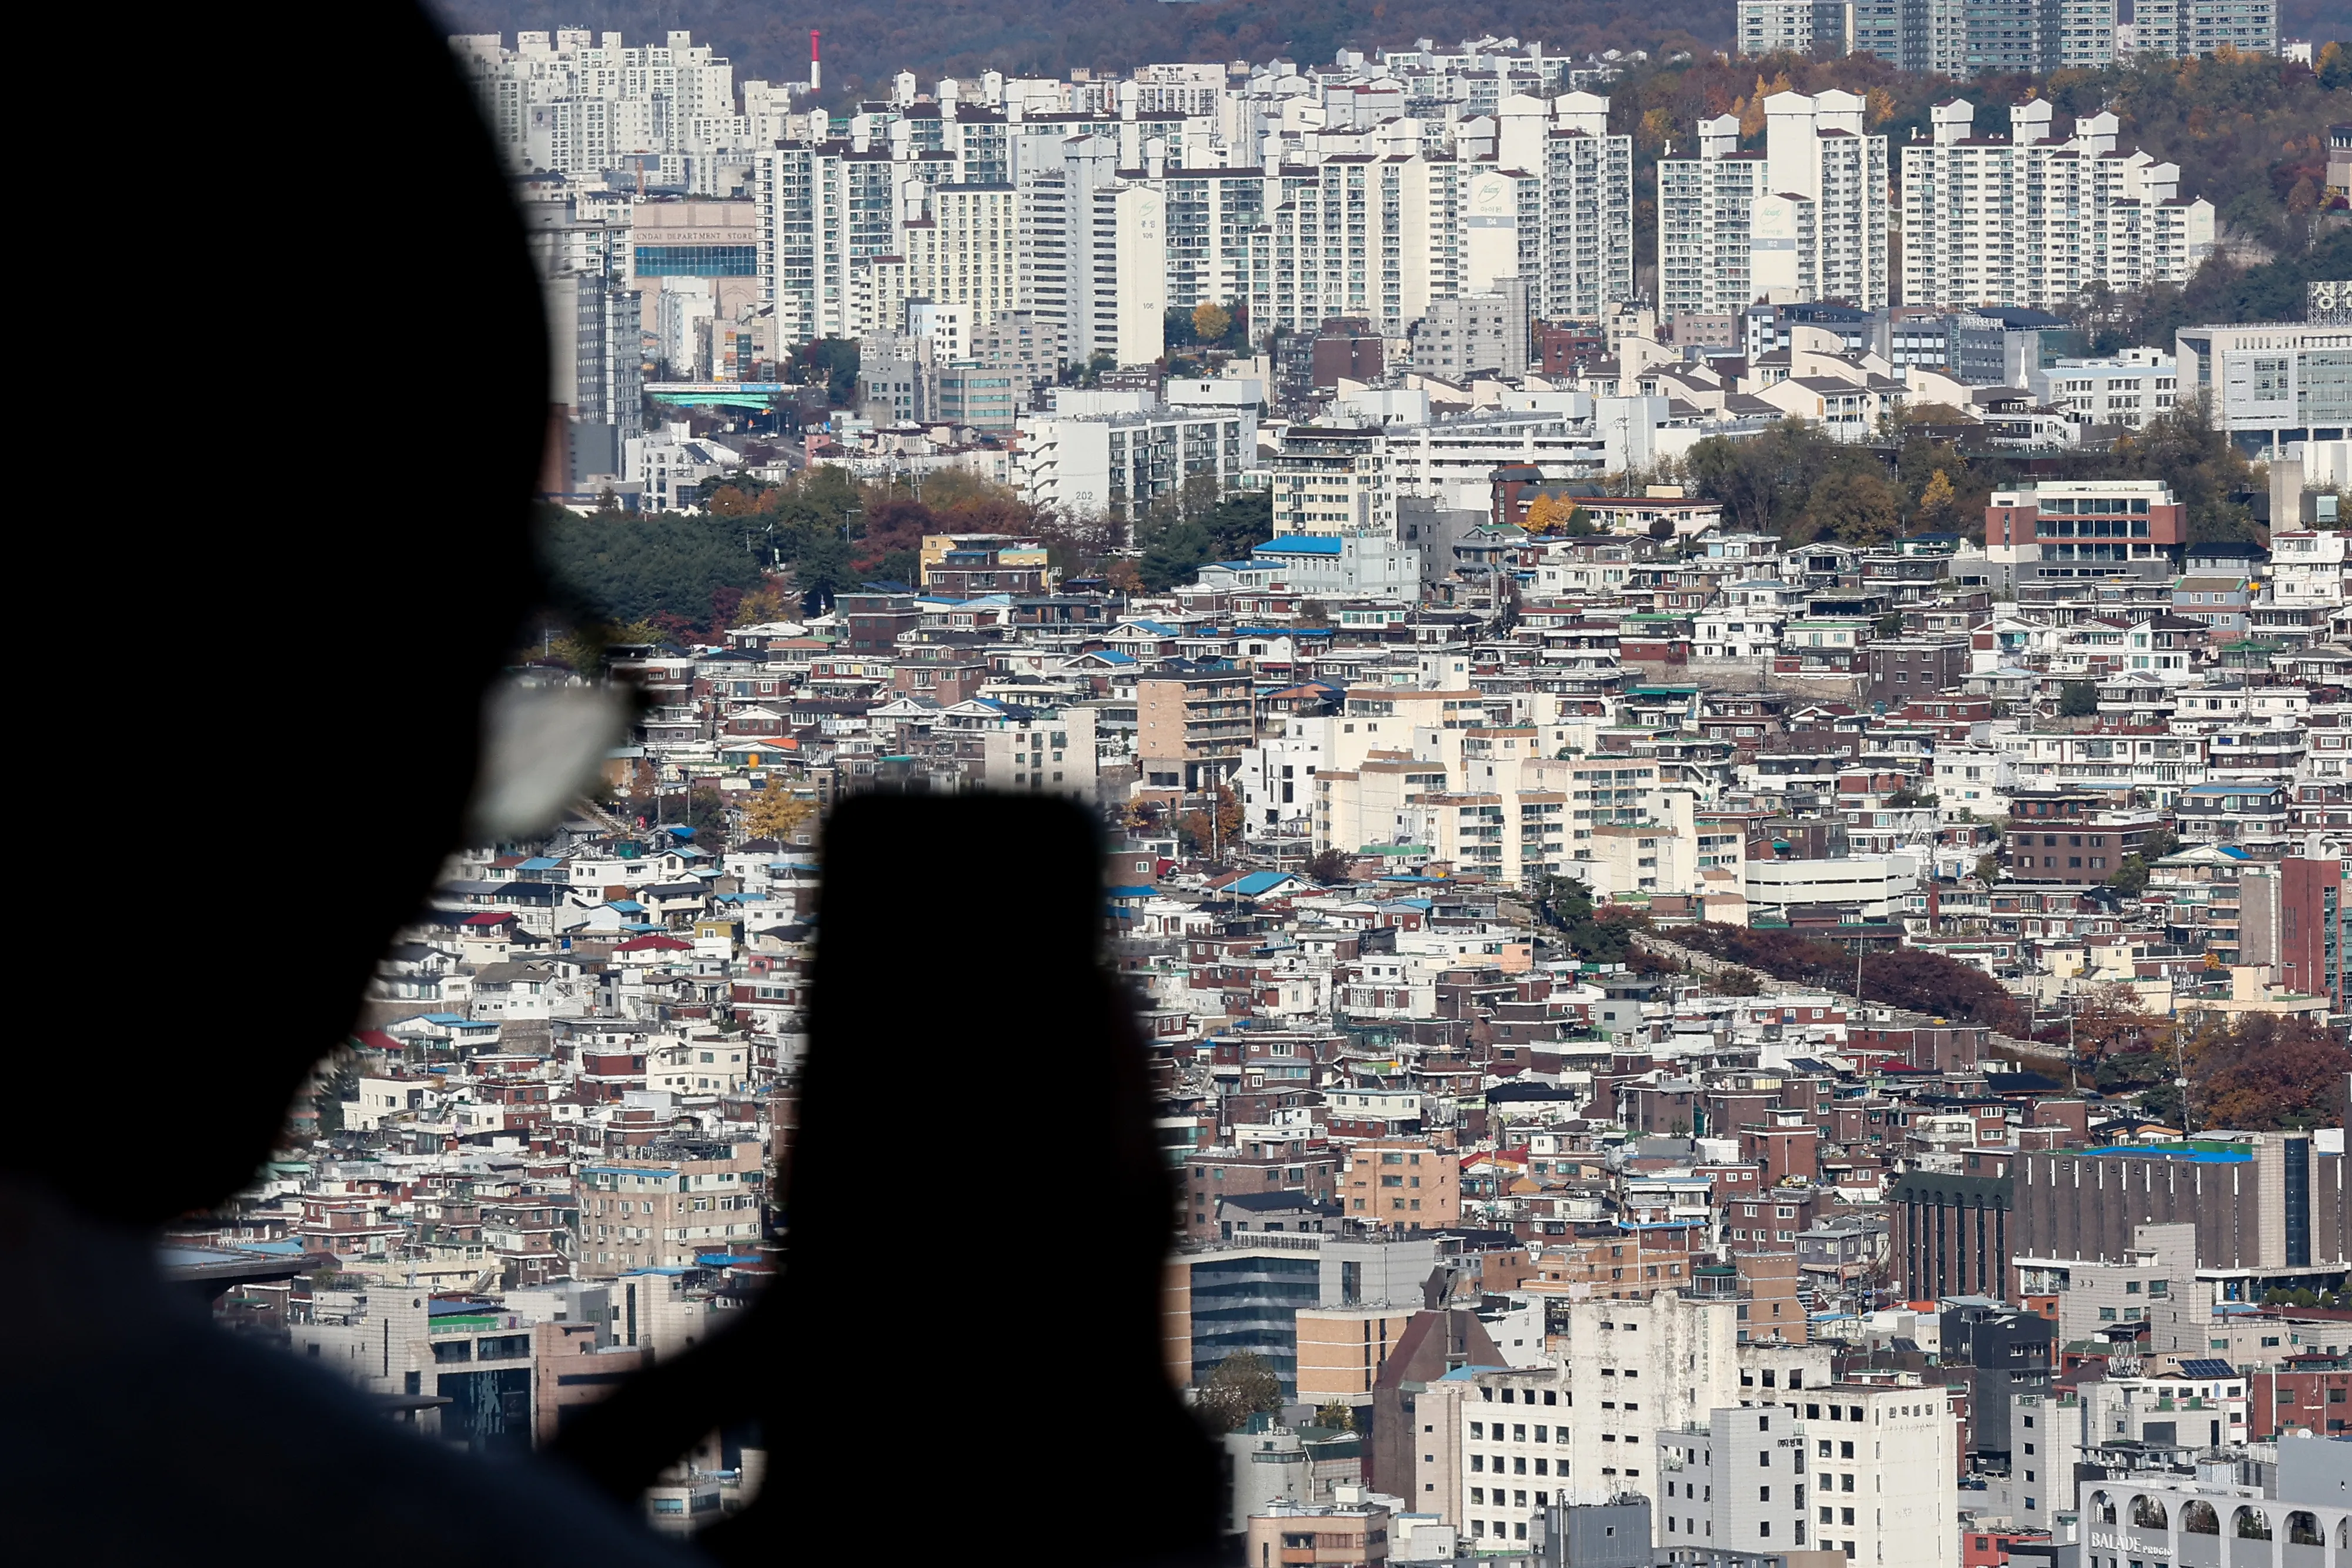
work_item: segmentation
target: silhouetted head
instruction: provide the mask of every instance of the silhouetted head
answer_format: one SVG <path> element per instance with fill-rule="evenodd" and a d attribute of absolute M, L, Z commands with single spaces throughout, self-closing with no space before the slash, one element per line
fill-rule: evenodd
<path fill-rule="evenodd" d="M 44 532 L 46 600 L 111 611 L 102 634 L 84 621 L 16 717 L 45 759 L 20 761 L 19 845 L 75 872 L 76 933 L 57 927 L 57 959 L 27 987 L 34 1044 L 58 1078 L 0 1145 L 0 1169 L 45 1181 L 92 1217 L 144 1224 L 220 1203 L 252 1176 L 311 1065 L 348 1034 L 370 969 L 456 842 L 474 776 L 481 695 L 538 598 L 527 508 L 549 415 L 543 315 L 505 180 L 444 44 L 418 12 L 373 6 L 326 25 L 346 41 L 352 97 L 403 105 L 401 113 L 355 115 L 315 157 L 270 136 L 270 178 L 223 170 L 175 262 L 171 291 L 200 332 L 144 424 L 133 486 L 92 497 L 99 517 Z M 235 88 L 218 96 L 228 128 L 240 117 Z M 421 264 L 409 242 L 423 235 L 437 259 Z M 134 627 L 114 619 L 132 605 L 152 614 Z"/>

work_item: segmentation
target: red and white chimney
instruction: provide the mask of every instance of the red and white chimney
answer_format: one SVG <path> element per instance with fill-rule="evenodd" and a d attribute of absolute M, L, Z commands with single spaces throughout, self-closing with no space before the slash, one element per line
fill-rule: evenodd
<path fill-rule="evenodd" d="M 821 91 L 820 31 L 813 28 L 810 33 L 811 49 L 811 59 L 809 78 L 809 90 L 812 96 Z"/>

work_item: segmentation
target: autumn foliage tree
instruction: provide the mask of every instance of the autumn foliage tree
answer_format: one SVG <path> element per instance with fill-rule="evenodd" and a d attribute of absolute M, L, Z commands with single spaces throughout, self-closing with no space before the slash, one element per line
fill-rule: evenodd
<path fill-rule="evenodd" d="M 2022 1032 L 2026 1020 L 2014 997 L 1982 970 L 1935 953 L 1904 946 L 1864 956 L 1864 998 L 1873 1003 L 1888 1004 L 2012 1033 Z M 1848 993 L 1854 984 L 1855 955 L 1850 946 L 1786 932 L 1703 923 L 1675 931 L 1676 943 L 1774 977 Z"/>
<path fill-rule="evenodd" d="M 1530 534 L 1560 534 L 1574 537 L 1587 536 L 1600 531 L 1585 510 L 1571 497 L 1547 494 L 1538 494 L 1528 506 L 1523 515 L 1522 525 Z"/>
<path fill-rule="evenodd" d="M 743 810 L 743 828 L 751 837 L 773 839 L 781 844 L 791 844 L 819 811 L 815 800 L 793 793 L 777 781 L 771 781 L 766 787 L 751 795 Z"/>
<path fill-rule="evenodd" d="M 2352 1051 L 2333 1029 L 2308 1015 L 2246 1013 L 2230 1028 L 2200 1030 L 2184 1049 L 2197 1122 L 2202 1127 L 2255 1131 L 2332 1124 L 2341 1122 L 2343 1074 L 2352 1071 Z"/>
<path fill-rule="evenodd" d="M 1189 810 L 1180 817 L 1178 826 L 1192 852 L 1204 856 L 1213 853 L 1230 855 L 1239 847 L 1244 822 L 1244 810 L 1237 794 L 1220 784 L 1213 793 L 1215 815 L 1213 828 L 1208 810 L 1201 809 Z"/>

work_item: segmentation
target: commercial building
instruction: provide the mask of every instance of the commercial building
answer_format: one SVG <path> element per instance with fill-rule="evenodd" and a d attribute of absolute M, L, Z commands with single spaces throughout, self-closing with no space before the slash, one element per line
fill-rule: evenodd
<path fill-rule="evenodd" d="M 2168 578 L 2177 575 L 2187 541 L 2187 507 L 2174 499 L 2162 480 L 2117 481 L 2027 486 L 1992 494 L 1986 514 L 1986 549 L 1989 560 L 2021 581 L 2112 577 Z"/>
<path fill-rule="evenodd" d="M 2198 1267 L 2216 1281 L 2216 1297 L 2223 1301 L 2255 1301 L 2277 1281 L 2313 1277 L 2352 1262 L 2352 1212 L 2344 1186 L 2344 1155 L 2326 1150 L 2307 1133 L 2263 1133 L 2168 1147 L 2152 1146 L 2083 1152 L 2025 1152 L 2016 1156 L 2009 1176 L 2013 1208 L 2006 1232 L 2018 1257 L 2123 1260 L 2138 1248 L 2137 1226 L 2178 1221 L 2196 1225 Z"/>
<path fill-rule="evenodd" d="M 2176 334 L 2175 360 L 2181 395 L 2202 399 L 2213 423 L 2250 452 L 2274 452 L 2290 441 L 2342 441 L 2352 428 L 2352 329 L 2326 325 L 2255 323 L 2183 329 Z"/>

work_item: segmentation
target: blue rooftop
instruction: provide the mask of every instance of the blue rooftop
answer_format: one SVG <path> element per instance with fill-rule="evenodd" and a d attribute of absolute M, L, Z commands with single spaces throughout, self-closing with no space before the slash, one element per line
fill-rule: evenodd
<path fill-rule="evenodd" d="M 1339 536 L 1318 535 L 1291 535 L 1283 538 L 1261 544 L 1254 548 L 1252 556 L 1303 554 L 1337 556 L 1342 553 L 1343 541 Z"/>
<path fill-rule="evenodd" d="M 2128 1156 L 2162 1159 L 2196 1164 L 2233 1164 L 2249 1162 L 2252 1156 L 2251 1149 L 2242 1146 L 2205 1145 L 2119 1145 L 2106 1149 L 2091 1151 L 2083 1157 Z"/>
<path fill-rule="evenodd" d="M 1244 896 L 1255 896 L 1293 879 L 1291 873 L 1261 872 L 1248 874 L 1229 884 L 1227 890 Z"/>

